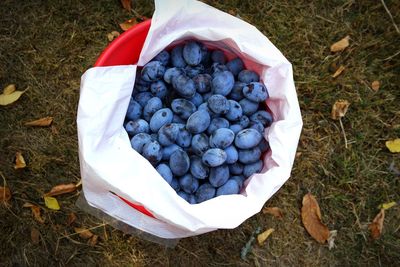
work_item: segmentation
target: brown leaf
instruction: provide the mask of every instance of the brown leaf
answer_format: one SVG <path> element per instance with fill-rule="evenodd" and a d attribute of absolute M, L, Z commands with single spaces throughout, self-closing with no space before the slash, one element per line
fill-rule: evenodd
<path fill-rule="evenodd" d="M 40 233 L 36 228 L 32 227 L 31 230 L 31 239 L 33 244 L 38 244 L 40 241 Z"/>
<path fill-rule="evenodd" d="M 380 87 L 380 82 L 376 80 L 372 82 L 371 87 L 374 91 L 378 91 Z"/>
<path fill-rule="evenodd" d="M 112 31 L 112 32 L 107 34 L 107 37 L 110 42 L 112 41 L 119 36 L 120 36 L 120 33 L 116 31 Z"/>
<path fill-rule="evenodd" d="M 125 31 L 126 31 L 138 23 L 139 22 L 135 19 L 137 18 L 131 18 L 133 19 L 128 19 L 128 20 L 120 24 L 119 24 L 122 30 Z"/>
<path fill-rule="evenodd" d="M 314 196 L 310 192 L 303 197 L 302 205 L 303 204 L 301 211 L 302 221 L 308 233 L 317 241 L 322 244 L 326 242 L 329 237 L 330 233 L 328 227 L 321 222 L 321 214 L 319 206 L 317 201 Z"/>
<path fill-rule="evenodd" d="M 283 214 L 281 210 L 277 207 L 267 207 L 265 208 L 261 211 L 265 214 L 267 213 L 272 215 L 276 217 L 277 218 L 281 219 L 283 218 Z"/>
<path fill-rule="evenodd" d="M 21 152 L 16 152 L 16 158 L 14 168 L 17 169 L 25 168 L 26 167 L 26 163 L 23 157 Z"/>
<path fill-rule="evenodd" d="M 76 233 L 78 233 L 81 238 L 88 239 L 92 237 L 93 235 L 93 233 L 89 230 L 88 229 L 75 227 L 74 229 Z"/>
<path fill-rule="evenodd" d="M 131 0 L 121 0 L 121 5 L 122 3 L 123 8 L 130 12 L 132 8 L 132 4 Z"/>
<path fill-rule="evenodd" d="M 38 222 L 43 224 L 45 221 L 41 216 L 41 212 L 40 207 L 33 205 L 31 207 L 32 213 L 34 217 Z"/>
<path fill-rule="evenodd" d="M 67 220 L 67 224 L 68 226 L 72 224 L 72 223 L 76 221 L 77 217 L 75 214 L 76 213 L 70 212 L 72 213 L 69 213 Z"/>
<path fill-rule="evenodd" d="M 48 126 L 52 123 L 53 119 L 53 117 L 45 117 L 43 118 L 29 122 L 27 122 L 26 121 L 25 126 L 42 126 L 40 127 Z"/>
<path fill-rule="evenodd" d="M 337 120 L 342 117 L 344 117 L 347 112 L 348 108 L 350 104 L 347 100 L 337 100 L 334 104 L 332 108 L 331 115 L 332 119 Z"/>
<path fill-rule="evenodd" d="M 59 133 L 58 129 L 53 125 L 51 125 L 51 130 L 53 135 L 58 135 Z"/>
<path fill-rule="evenodd" d="M 6 186 L 4 187 L 0 186 L 0 201 L 3 202 L 8 202 L 11 198 L 11 193 L 10 189 Z"/>
<path fill-rule="evenodd" d="M 349 42 L 350 36 L 347 36 L 345 37 L 339 41 L 333 44 L 332 44 L 330 48 L 331 52 L 338 52 L 343 50 L 347 47 L 349 46 Z"/>
<path fill-rule="evenodd" d="M 342 65 L 339 66 L 339 67 L 332 76 L 334 78 L 338 77 L 345 69 L 346 68 Z"/>
<path fill-rule="evenodd" d="M 69 184 L 61 184 L 53 187 L 50 192 L 47 193 L 43 196 L 55 196 L 68 193 L 74 192 L 77 188 L 75 184 L 71 183 Z"/>
<path fill-rule="evenodd" d="M 369 226 L 369 228 L 371 232 L 371 237 L 376 240 L 377 239 L 380 237 L 383 229 L 383 225 L 385 214 L 385 210 L 383 209 L 381 209 L 379 213 L 376 216 L 373 221 Z"/>
<path fill-rule="evenodd" d="M 16 88 L 15 84 L 11 84 L 7 86 L 3 89 L 3 94 L 5 95 L 9 95 L 13 93 L 16 89 Z"/>
<path fill-rule="evenodd" d="M 94 235 L 89 239 L 88 244 L 93 247 L 94 246 L 96 245 L 98 241 L 98 236 L 96 235 Z"/>

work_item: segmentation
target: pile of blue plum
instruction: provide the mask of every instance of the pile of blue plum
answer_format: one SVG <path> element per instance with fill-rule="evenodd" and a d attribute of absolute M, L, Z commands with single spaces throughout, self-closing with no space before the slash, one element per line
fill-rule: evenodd
<path fill-rule="evenodd" d="M 265 101 L 269 96 L 267 89 L 259 80 L 259 75 L 253 71 L 245 69 L 243 61 L 238 57 L 228 61 L 221 50 L 209 50 L 201 42 L 189 41 L 168 51 L 164 50 L 138 71 L 124 126 L 131 139 L 132 148 L 148 160 L 179 195 L 188 202 L 192 204 L 200 203 L 220 195 L 238 194 L 245 179 L 263 170 L 262 153 L 269 149 L 269 143 L 263 138 L 264 129 L 270 126 L 273 120 L 271 115 L 266 109 Z"/>

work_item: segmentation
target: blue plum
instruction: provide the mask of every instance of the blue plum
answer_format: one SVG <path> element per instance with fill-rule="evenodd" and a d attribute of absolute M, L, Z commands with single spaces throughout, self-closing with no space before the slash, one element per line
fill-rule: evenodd
<path fill-rule="evenodd" d="M 128 120 L 136 120 L 140 118 L 142 114 L 142 106 L 136 101 L 131 97 L 130 100 L 128 107 L 127 113 L 126 116 Z"/>
<path fill-rule="evenodd" d="M 208 74 L 199 74 L 194 77 L 193 78 L 197 92 L 203 94 L 209 92 L 211 89 L 211 85 L 212 77 Z"/>
<path fill-rule="evenodd" d="M 154 57 L 152 61 L 157 61 L 161 62 L 161 64 L 165 66 L 168 65 L 170 57 L 169 51 L 168 53 L 166 50 L 164 50 L 162 51 Z"/>
<path fill-rule="evenodd" d="M 215 187 L 219 187 L 224 184 L 226 183 L 230 176 L 229 169 L 230 168 L 226 165 L 220 165 L 222 166 L 215 167 L 210 169 L 209 181 L 211 185 L 212 185 Z"/>
<path fill-rule="evenodd" d="M 178 45 L 180 46 L 177 46 L 171 50 L 170 58 L 172 66 L 182 68 L 186 66 L 186 63 L 183 57 L 183 45 Z"/>
<path fill-rule="evenodd" d="M 213 112 L 217 114 L 226 114 L 229 110 L 230 106 L 228 101 L 223 95 L 215 94 L 216 95 L 212 95 L 207 101 L 209 110 L 210 109 Z"/>
<path fill-rule="evenodd" d="M 195 96 L 196 90 L 195 86 L 194 81 L 185 75 L 178 75 L 180 76 L 176 76 L 172 81 L 172 84 L 174 88 L 178 94 L 185 98 L 191 98 Z"/>
<path fill-rule="evenodd" d="M 235 59 L 230 60 L 226 65 L 227 68 L 231 71 L 234 76 L 238 75 L 240 71 L 242 71 L 244 69 L 244 65 L 243 61 L 239 58 L 235 58 Z"/>
<path fill-rule="evenodd" d="M 198 180 L 195 178 L 189 173 L 179 178 L 179 182 L 180 188 L 184 191 L 189 194 L 195 193 L 199 186 L 199 180 Z"/>
<path fill-rule="evenodd" d="M 172 111 L 168 108 L 164 108 L 155 112 L 153 116 L 151 117 L 150 122 L 150 129 L 155 133 L 164 125 L 172 122 L 173 116 L 173 115 Z"/>
<path fill-rule="evenodd" d="M 242 70 L 238 75 L 238 80 L 241 82 L 248 84 L 252 82 L 259 82 L 259 76 L 256 72 L 248 70 Z"/>
<path fill-rule="evenodd" d="M 191 159 L 190 171 L 192 175 L 198 179 L 205 179 L 208 177 L 209 173 L 209 167 L 203 164 L 203 163 L 201 158 L 196 156 L 192 156 Z"/>
<path fill-rule="evenodd" d="M 225 96 L 229 95 L 234 85 L 234 77 L 231 72 L 227 71 L 222 71 L 215 74 L 211 83 L 212 92 L 215 94 L 219 94 Z"/>
<path fill-rule="evenodd" d="M 183 52 L 183 57 L 187 64 L 191 66 L 195 66 L 199 64 L 200 64 L 203 55 L 202 54 L 201 47 L 198 43 L 194 41 L 190 41 L 184 45 Z"/>
<path fill-rule="evenodd" d="M 253 163 L 259 160 L 261 156 L 261 151 L 259 147 L 257 145 L 256 147 L 249 149 L 240 149 L 238 153 L 238 158 L 241 163 L 246 164 Z"/>
<path fill-rule="evenodd" d="M 166 84 L 161 80 L 154 82 L 150 85 L 150 90 L 153 95 L 157 97 L 162 99 L 166 97 L 168 93 L 168 90 Z"/>
<path fill-rule="evenodd" d="M 240 99 L 239 104 L 240 104 L 242 108 L 243 114 L 249 116 L 253 114 L 257 111 L 259 107 L 259 103 L 248 100 L 250 99 L 245 98 L 241 100 Z"/>
<path fill-rule="evenodd" d="M 223 118 L 218 117 L 213 119 L 212 119 L 208 128 L 207 129 L 207 133 L 210 135 L 216 130 L 220 128 L 229 128 L 229 121 Z"/>
<path fill-rule="evenodd" d="M 207 111 L 203 110 L 199 110 L 195 112 L 188 118 L 186 125 L 187 130 L 191 133 L 194 134 L 202 133 L 203 132 L 209 127 L 210 123 L 210 116 Z"/>
<path fill-rule="evenodd" d="M 190 160 L 187 154 L 184 150 L 180 149 L 178 149 L 171 154 L 169 161 L 169 165 L 171 170 L 173 174 L 178 176 L 182 176 L 188 172 L 190 165 Z"/>
<path fill-rule="evenodd" d="M 244 98 L 243 92 L 243 88 L 247 85 L 245 83 L 239 82 L 235 82 L 231 92 L 229 95 L 229 98 L 233 99 L 231 100 L 239 101 Z"/>
<path fill-rule="evenodd" d="M 205 184 L 200 185 L 198 189 L 195 194 L 195 198 L 197 203 L 200 203 L 213 198 L 215 196 L 216 190 L 212 185 L 208 183 L 203 183 Z"/>
<path fill-rule="evenodd" d="M 136 95 L 135 96 L 135 101 L 140 104 L 141 107 L 144 107 L 147 103 L 153 96 L 154 95 L 150 92 L 141 92 Z"/>
<path fill-rule="evenodd" d="M 268 92 L 266 88 L 263 83 L 257 82 L 251 82 L 251 83 L 244 87 L 243 90 L 243 95 L 248 99 L 254 102 L 262 102 L 266 100 L 269 96 Z"/>
<path fill-rule="evenodd" d="M 163 177 L 166 182 L 170 184 L 173 178 L 173 175 L 170 169 L 167 164 L 163 163 L 160 163 L 156 168 L 157 172 Z"/>
<path fill-rule="evenodd" d="M 184 74 L 184 72 L 182 68 L 174 67 L 172 68 L 168 68 L 165 72 L 163 77 L 164 81 L 168 83 L 168 84 L 172 84 L 173 79 L 178 76 Z"/>
<path fill-rule="evenodd" d="M 161 145 L 165 146 L 169 146 L 173 144 L 177 139 L 179 132 L 179 128 L 178 124 L 174 123 L 169 123 L 164 125 L 159 129 L 158 134 L 158 141 Z"/>
<path fill-rule="evenodd" d="M 165 72 L 165 67 L 161 62 L 157 61 L 151 61 L 144 66 L 141 72 L 141 77 L 144 81 L 148 82 L 152 82 L 158 80 L 162 78 Z"/>
<path fill-rule="evenodd" d="M 191 151 L 195 154 L 199 156 L 202 156 L 206 150 L 207 151 L 209 148 L 209 139 L 207 135 L 203 133 L 199 134 L 197 134 L 192 137 L 191 147 Z"/>
<path fill-rule="evenodd" d="M 217 189 L 216 196 L 226 195 L 237 194 L 239 193 L 240 187 L 236 179 L 229 179 L 228 181 Z"/>
<path fill-rule="evenodd" d="M 237 148 L 243 149 L 247 149 L 252 148 L 256 146 L 261 142 L 262 136 L 258 131 L 254 129 L 249 128 L 241 131 L 236 135 L 235 140 L 235 144 Z"/>
<path fill-rule="evenodd" d="M 152 141 L 144 145 L 143 149 L 142 154 L 150 163 L 154 165 L 160 161 L 162 157 L 162 148 L 160 144 L 156 141 Z"/>
<path fill-rule="evenodd" d="M 178 145 L 174 144 L 172 144 L 172 145 L 164 147 L 162 151 L 163 152 L 162 156 L 162 160 L 169 160 L 171 155 L 176 151 L 176 150 L 181 149 Z"/>
<path fill-rule="evenodd" d="M 149 125 L 146 121 L 142 119 L 138 119 L 138 120 L 128 122 L 125 127 L 126 130 L 130 136 L 133 136 L 139 133 L 149 133 Z"/>
<path fill-rule="evenodd" d="M 243 113 L 242 108 L 240 104 L 234 100 L 228 100 L 229 104 L 230 107 L 228 112 L 225 115 L 226 118 L 231 121 L 236 121 L 242 117 Z"/>
<path fill-rule="evenodd" d="M 264 127 L 268 127 L 272 124 L 273 120 L 272 115 L 268 112 L 264 110 L 260 110 L 262 111 L 258 111 L 251 116 L 250 119 L 251 121 L 261 123 Z"/>
<path fill-rule="evenodd" d="M 227 155 L 226 163 L 228 164 L 232 164 L 236 162 L 237 161 L 239 156 L 238 153 L 237 148 L 236 150 L 235 146 L 232 145 L 224 149 Z"/>
<path fill-rule="evenodd" d="M 143 109 L 143 118 L 149 122 L 154 113 L 162 108 L 162 103 L 161 99 L 157 97 L 154 97 L 150 99 L 149 100 Z"/>
<path fill-rule="evenodd" d="M 144 145 L 152 141 L 150 135 L 145 133 L 139 133 L 132 137 L 131 141 L 131 145 L 134 150 L 141 154 L 143 149 Z"/>
<path fill-rule="evenodd" d="M 211 149 L 212 148 L 219 148 L 224 149 L 231 145 L 235 138 L 235 134 L 228 128 L 219 128 L 213 132 L 209 140 Z"/>
<path fill-rule="evenodd" d="M 243 173 L 244 177 L 248 178 L 249 177 L 253 174 L 256 173 L 260 173 L 263 167 L 263 162 L 260 160 L 255 162 L 244 166 Z"/>
<path fill-rule="evenodd" d="M 225 163 L 227 156 L 225 151 L 221 149 L 217 148 L 211 148 L 204 153 L 202 157 L 202 160 L 204 164 L 210 167 L 216 167 L 221 165 L 224 163 Z"/>
<path fill-rule="evenodd" d="M 195 104 L 194 104 L 188 100 L 180 98 L 176 98 L 178 99 L 174 99 L 171 103 L 171 108 L 175 114 L 176 114 L 185 120 L 189 118 L 191 114 L 192 114 L 196 111 L 196 107 Z"/>

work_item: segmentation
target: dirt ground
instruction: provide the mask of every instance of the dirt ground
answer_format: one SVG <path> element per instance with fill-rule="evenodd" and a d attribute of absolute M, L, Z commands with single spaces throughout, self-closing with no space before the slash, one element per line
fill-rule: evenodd
<path fill-rule="evenodd" d="M 297 91 L 304 121 L 304 126 L 291 178 L 264 206 L 281 208 L 284 214 L 282 221 L 260 212 L 235 229 L 218 231 L 182 240 L 172 249 L 130 235 L 126 235 L 75 207 L 80 192 L 57 197 L 61 205 L 61 211 L 52 211 L 45 207 L 42 196 L 56 184 L 80 181 L 76 124 L 76 113 L 79 96 L 80 76 L 91 67 L 102 50 L 108 45 L 107 34 L 114 30 L 120 31 L 118 23 L 140 14 L 151 18 L 154 9 L 150 1 L 133 1 L 134 9 L 131 13 L 121 8 L 118 0 L 47 0 L 2 0 L 0 4 L 0 89 L 13 82 L 20 90 L 29 89 L 15 104 L 0 107 L 0 186 L 6 182 L 12 193 L 9 207 L 0 206 L 0 266 L 270 266 L 398 266 L 400 259 L 400 206 L 386 210 L 383 233 L 378 240 L 371 240 L 368 225 L 379 211 L 379 204 L 400 200 L 400 177 L 389 165 L 400 168 L 400 154 L 392 154 L 385 146 L 385 140 L 400 138 L 400 34 L 393 24 L 400 25 L 400 2 L 392 0 L 383 1 L 393 16 L 393 22 L 381 1 L 316 1 L 293 1 L 281 0 L 259 1 L 205 1 L 210 5 L 239 16 L 257 27 L 278 47 L 293 65 Z M 308 191 L 317 196 L 322 212 L 322 220 L 330 230 L 337 230 L 336 247 L 331 250 L 313 240 L 303 227 L 300 214 L 302 198 Z M 240 258 L 240 251 L 256 227 L 276 229 L 264 246 L 255 245 L 245 261 Z M 346 149 L 339 122 L 330 118 L 331 106 L 338 99 L 346 99 L 352 104 L 342 122 L 350 146 Z M 74 227 L 90 228 L 100 238 L 94 247 L 74 233 Z M 25 122 L 47 116 L 54 116 L 53 128 L 31 128 L 24 126 Z M 345 51 L 334 54 L 329 51 L 329 45 L 349 34 L 351 44 Z M 27 202 L 40 206 L 46 223 L 42 224 L 33 218 L 31 210 L 22 206 Z M 13 163 L 16 151 L 22 151 L 29 167 L 15 171 Z M 338 78 L 332 78 L 333 71 L 340 65 L 345 65 L 345 70 Z M 32 227 L 40 231 L 39 243 L 33 242 L 31 236 Z M 77 220 L 71 225 L 66 224 L 70 212 L 77 214 Z M 371 83 L 375 80 L 381 81 L 379 91 L 372 90 Z"/>

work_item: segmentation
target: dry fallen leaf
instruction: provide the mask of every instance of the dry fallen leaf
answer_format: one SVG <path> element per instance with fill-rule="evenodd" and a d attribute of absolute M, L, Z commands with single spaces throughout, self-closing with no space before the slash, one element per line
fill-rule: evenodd
<path fill-rule="evenodd" d="M 328 241 L 328 246 L 329 250 L 330 250 L 336 246 L 334 242 L 337 235 L 337 230 L 332 230 L 331 232 L 330 230 L 330 234 L 329 237 L 327 241 Z"/>
<path fill-rule="evenodd" d="M 121 5 L 122 3 L 123 8 L 129 11 L 131 11 L 132 7 L 132 3 L 131 0 L 121 0 Z"/>
<path fill-rule="evenodd" d="M 50 191 L 43 196 L 55 196 L 68 193 L 74 192 L 77 188 L 75 184 L 71 183 L 69 184 L 61 184 L 53 187 Z"/>
<path fill-rule="evenodd" d="M 22 94 L 26 92 L 26 90 L 22 91 L 15 91 L 11 93 L 7 92 L 8 94 L 0 94 L 0 105 L 4 105 L 2 106 L 8 105 L 18 100 Z"/>
<path fill-rule="evenodd" d="M 275 229 L 271 228 L 267 230 L 257 236 L 257 240 L 259 245 L 263 245 L 266 240 L 271 234 L 271 233 L 275 231 L 273 230 Z"/>
<path fill-rule="evenodd" d="M 380 205 L 379 208 L 382 209 L 387 210 L 397 205 L 398 203 L 394 201 L 386 203 Z"/>
<path fill-rule="evenodd" d="M 52 123 L 53 119 L 53 117 L 45 117 L 43 118 L 29 122 L 27 122 L 26 121 L 25 126 L 42 126 L 40 127 L 48 126 Z"/>
<path fill-rule="evenodd" d="M 331 115 L 332 119 L 337 120 L 341 118 L 342 117 L 344 117 L 347 112 L 348 108 L 350 104 L 347 100 L 337 100 L 334 104 L 332 108 Z"/>
<path fill-rule="evenodd" d="M 265 214 L 267 213 L 272 215 L 276 217 L 277 218 L 282 219 L 283 217 L 282 211 L 277 207 L 267 207 L 265 208 L 261 211 Z"/>
<path fill-rule="evenodd" d="M 116 31 L 112 31 L 112 32 L 107 34 L 107 37 L 110 42 L 112 41 L 120 35 L 120 33 Z"/>
<path fill-rule="evenodd" d="M 32 227 L 31 230 L 31 239 L 33 244 L 38 244 L 40 241 L 40 233 L 36 228 Z"/>
<path fill-rule="evenodd" d="M 7 86 L 3 89 L 3 94 L 6 95 L 8 95 L 12 93 L 16 90 L 16 88 L 15 84 L 11 84 Z"/>
<path fill-rule="evenodd" d="M 4 187 L 0 186 L 0 201 L 3 202 L 8 202 L 11 198 L 11 193 L 10 189 L 6 186 Z"/>
<path fill-rule="evenodd" d="M 23 157 L 21 152 L 16 152 L 16 158 L 14 168 L 17 169 L 25 168 L 26 167 L 26 163 Z"/>
<path fill-rule="evenodd" d="M 119 24 L 122 30 L 125 31 L 126 31 L 138 23 L 139 22 L 135 19 L 137 18 L 131 18 L 133 19 L 128 19 L 128 20 L 124 22 Z"/>
<path fill-rule="evenodd" d="M 370 228 L 372 238 L 376 240 L 377 239 L 379 238 L 381 234 L 383 229 L 383 225 L 385 213 L 385 209 L 381 209 L 379 213 L 376 216 L 373 221 L 369 226 L 369 230 Z"/>
<path fill-rule="evenodd" d="M 72 212 L 70 213 L 69 214 L 67 220 L 67 224 L 68 226 L 72 224 L 77 218 L 77 216 Z"/>
<path fill-rule="evenodd" d="M 41 216 L 41 212 L 40 207 L 37 206 L 30 203 L 24 203 L 23 207 L 27 208 L 31 208 L 32 213 L 36 221 L 38 221 L 38 222 L 43 224 L 45 221 Z"/>
<path fill-rule="evenodd" d="M 91 238 L 94 234 L 89 230 L 88 229 L 75 227 L 74 229 L 76 233 L 78 233 L 81 238 L 87 239 Z"/>
<path fill-rule="evenodd" d="M 347 36 L 345 37 L 339 41 L 333 44 L 332 44 L 330 48 L 331 52 L 338 52 L 343 50 L 347 47 L 349 46 L 349 42 L 350 36 Z"/>
<path fill-rule="evenodd" d="M 45 203 L 46 207 L 48 207 L 50 209 L 55 210 L 59 210 L 60 208 L 59 204 L 56 198 L 48 196 L 44 196 Z"/>
<path fill-rule="evenodd" d="M 340 65 L 340 66 L 335 72 L 332 76 L 334 78 L 338 77 L 345 69 L 346 68 L 342 65 Z"/>
<path fill-rule="evenodd" d="M 321 214 L 319 206 L 317 201 L 314 196 L 310 192 L 303 197 L 302 205 L 303 204 L 301 211 L 302 221 L 308 233 L 317 241 L 322 244 L 326 242 L 329 237 L 330 233 L 328 227 L 321 222 Z"/>
<path fill-rule="evenodd" d="M 88 244 L 93 247 L 94 246 L 96 245 L 98 241 L 98 236 L 96 235 L 94 235 L 89 239 Z"/>
<path fill-rule="evenodd" d="M 376 80 L 372 82 L 371 87 L 374 91 L 378 91 L 380 87 L 380 82 Z"/>
<path fill-rule="evenodd" d="M 385 142 L 386 147 L 391 151 L 389 152 L 395 153 L 399 153 L 400 151 L 400 138 L 396 138 L 398 139 L 390 140 Z"/>

